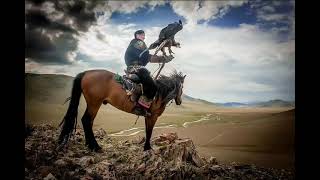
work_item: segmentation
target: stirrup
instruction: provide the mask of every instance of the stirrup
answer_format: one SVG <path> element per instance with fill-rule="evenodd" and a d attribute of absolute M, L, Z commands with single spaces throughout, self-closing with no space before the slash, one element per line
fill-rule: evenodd
<path fill-rule="evenodd" d="M 138 101 L 139 104 L 145 108 L 148 109 L 150 108 L 152 101 L 153 100 L 149 101 L 148 100 L 145 96 L 142 95 L 142 97 L 141 95 Z"/>

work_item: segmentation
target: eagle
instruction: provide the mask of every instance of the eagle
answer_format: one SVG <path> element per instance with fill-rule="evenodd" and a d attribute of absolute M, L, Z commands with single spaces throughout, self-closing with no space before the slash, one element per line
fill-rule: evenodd
<path fill-rule="evenodd" d="M 164 56 L 166 56 L 165 49 L 163 48 L 167 47 L 171 56 L 172 52 L 171 47 L 172 46 L 179 48 L 180 48 L 180 43 L 175 41 L 174 37 L 176 33 L 183 29 L 182 21 L 180 19 L 179 22 L 175 22 L 170 24 L 161 30 L 159 36 L 158 40 L 151 44 L 148 49 L 154 49 L 158 47 L 160 48 L 163 53 Z M 157 50 L 155 54 L 156 54 L 158 50 Z M 161 44 L 161 48 L 160 46 Z M 163 43 L 165 44 L 162 44 Z"/>

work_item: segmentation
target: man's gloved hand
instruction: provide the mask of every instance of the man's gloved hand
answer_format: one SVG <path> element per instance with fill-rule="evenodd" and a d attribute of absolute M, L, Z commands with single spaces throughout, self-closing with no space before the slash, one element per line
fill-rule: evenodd
<path fill-rule="evenodd" d="M 163 62 L 167 63 L 171 61 L 174 57 L 171 55 L 167 56 L 163 56 L 165 59 L 165 61 Z"/>
<path fill-rule="evenodd" d="M 170 62 L 174 57 L 172 55 L 168 56 L 162 56 L 152 55 L 150 58 L 149 62 L 154 63 L 164 63 L 162 62 L 166 63 Z"/>

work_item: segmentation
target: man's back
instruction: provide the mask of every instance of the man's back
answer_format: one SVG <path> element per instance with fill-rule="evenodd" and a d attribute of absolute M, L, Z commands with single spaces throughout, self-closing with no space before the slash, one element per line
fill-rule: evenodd
<path fill-rule="evenodd" d="M 131 41 L 125 53 L 125 62 L 127 66 L 133 65 L 134 64 L 138 64 L 144 66 L 148 63 L 149 53 L 148 51 L 147 51 L 142 54 L 141 53 L 147 49 L 147 47 L 145 43 L 141 40 L 136 38 L 132 40 Z"/>

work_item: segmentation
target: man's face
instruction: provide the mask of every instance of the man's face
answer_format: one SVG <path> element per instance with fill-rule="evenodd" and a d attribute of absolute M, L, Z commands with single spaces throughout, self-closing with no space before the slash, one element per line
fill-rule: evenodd
<path fill-rule="evenodd" d="M 139 39 L 143 41 L 144 41 L 145 37 L 145 34 L 143 32 L 142 34 L 138 34 L 136 35 L 137 39 Z"/>

